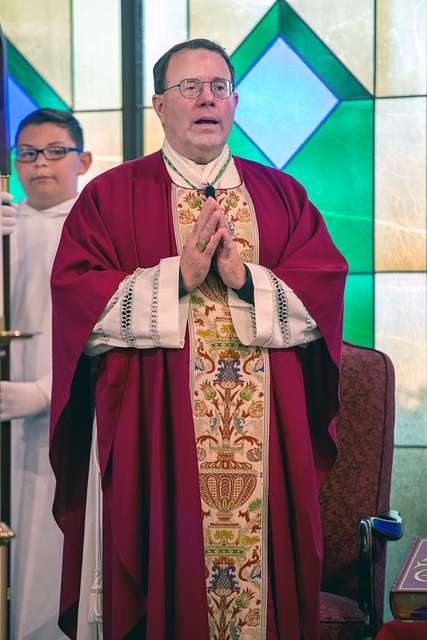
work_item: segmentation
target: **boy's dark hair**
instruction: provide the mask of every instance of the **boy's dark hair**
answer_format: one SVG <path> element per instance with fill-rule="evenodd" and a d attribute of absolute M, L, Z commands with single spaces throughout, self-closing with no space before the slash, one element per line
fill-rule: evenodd
<path fill-rule="evenodd" d="M 156 94 L 161 94 L 165 89 L 165 81 L 168 65 L 171 57 L 179 51 L 189 49 L 189 50 L 202 49 L 218 53 L 226 62 L 231 74 L 231 81 L 234 86 L 234 69 L 229 57 L 225 49 L 215 42 L 205 39 L 194 39 L 177 44 L 167 51 L 155 64 L 153 68 L 154 88 Z"/>
<path fill-rule="evenodd" d="M 82 149 L 84 148 L 83 131 L 78 121 L 70 112 L 51 108 L 44 108 L 32 112 L 19 123 L 15 138 L 15 145 L 17 145 L 19 137 L 23 129 L 31 125 L 41 125 L 47 123 L 51 123 L 62 128 L 66 129 L 77 147 Z"/>

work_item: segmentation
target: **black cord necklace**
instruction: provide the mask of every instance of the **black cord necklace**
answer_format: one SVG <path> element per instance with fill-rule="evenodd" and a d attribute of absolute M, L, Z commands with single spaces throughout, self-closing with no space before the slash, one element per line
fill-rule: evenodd
<path fill-rule="evenodd" d="M 221 178 L 229 164 L 231 160 L 231 155 L 229 154 L 226 161 L 212 182 L 212 184 L 208 184 L 204 187 L 204 191 L 206 198 L 211 197 L 216 198 L 214 184 Z M 198 187 L 186 178 L 175 166 L 165 153 L 163 149 L 161 152 L 164 159 L 167 164 L 193 189 L 198 189 Z"/>

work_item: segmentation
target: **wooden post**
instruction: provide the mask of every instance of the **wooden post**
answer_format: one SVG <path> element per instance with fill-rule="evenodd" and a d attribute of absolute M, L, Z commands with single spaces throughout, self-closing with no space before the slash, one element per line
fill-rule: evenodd
<path fill-rule="evenodd" d="M 9 579 L 9 545 L 15 534 L 11 530 L 8 526 L 0 522 L 0 640 L 8 640 L 9 630 L 9 602 L 10 598 Z"/>

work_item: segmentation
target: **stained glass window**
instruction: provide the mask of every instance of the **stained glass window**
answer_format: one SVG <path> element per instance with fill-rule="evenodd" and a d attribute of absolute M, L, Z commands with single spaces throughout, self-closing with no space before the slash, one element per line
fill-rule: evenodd
<path fill-rule="evenodd" d="M 221 0 L 214 7 L 199 0 L 190 0 L 188 7 L 188 36 L 213 38 L 227 47 L 235 67 L 239 103 L 229 143 L 233 153 L 285 170 L 303 183 L 312 201 L 322 213 L 335 242 L 349 262 L 350 271 L 345 298 L 345 338 L 361 345 L 383 349 L 392 356 L 396 370 L 397 423 L 396 430 L 396 471 L 393 478 L 393 497 L 405 517 L 405 464 L 426 458 L 426 401 L 426 273 L 426 2 L 417 0 L 383 0 L 325 1 L 295 0 L 259 3 Z M 151 109 L 145 109 L 146 149 L 152 151 L 163 137 Z M 414 500 L 412 513 L 406 516 L 410 534 L 427 527 L 425 518 Z M 390 549 L 389 582 L 406 548 Z M 224 20 L 216 20 L 220 12 Z"/>
<path fill-rule="evenodd" d="M 425 0 L 321 0 L 219 0 L 214 4 L 199 0 L 145 0 L 143 40 L 144 97 L 143 124 L 145 154 L 159 148 L 164 134 L 151 105 L 153 63 L 168 47 L 189 37 L 210 37 L 226 47 L 233 60 L 240 100 L 229 142 L 232 152 L 288 172 L 304 184 L 312 201 L 322 213 L 335 242 L 347 258 L 351 271 L 346 291 L 345 337 L 359 344 L 378 347 L 391 354 L 395 365 L 397 389 L 396 465 L 392 491 L 399 509 L 405 489 L 405 473 L 409 463 L 424 460 L 427 449 L 425 343 L 426 273 L 426 4 Z M 120 0 L 85 2 L 81 0 L 40 0 L 29 21 L 24 0 L 1 0 L 0 19 L 8 40 L 10 78 L 8 87 L 13 100 L 11 128 L 36 105 L 75 110 L 84 127 L 88 146 L 94 152 L 95 162 L 90 175 L 119 163 L 122 155 Z M 427 525 L 425 518 L 419 511 L 408 516 L 407 536 Z M 405 550 L 390 549 L 390 567 L 394 569 Z M 12 177 L 13 191 L 19 193 L 19 185 Z"/>

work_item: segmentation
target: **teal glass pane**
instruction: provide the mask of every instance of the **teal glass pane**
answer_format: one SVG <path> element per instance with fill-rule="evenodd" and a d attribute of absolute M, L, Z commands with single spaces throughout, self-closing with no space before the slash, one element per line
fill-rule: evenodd
<path fill-rule="evenodd" d="M 308 192 L 309 197 L 325 218 L 328 228 L 335 242 L 348 261 L 352 272 L 371 272 L 373 268 L 373 102 L 369 100 L 343 102 L 337 108 L 286 166 L 285 170 L 292 175 L 304 185 Z"/>
<path fill-rule="evenodd" d="M 10 41 L 7 41 L 7 49 L 9 73 L 13 78 L 25 91 L 28 95 L 38 106 L 46 108 L 54 108 L 67 110 L 70 108 L 23 56 L 19 52 Z"/>
<path fill-rule="evenodd" d="M 26 93 L 19 84 L 16 83 L 11 76 L 8 77 L 9 119 L 10 126 L 9 130 L 11 147 L 15 144 L 15 137 L 18 126 L 21 120 L 34 110 L 38 108 L 36 104 Z"/>
<path fill-rule="evenodd" d="M 15 156 L 15 151 L 13 150 L 11 154 L 11 178 L 10 176 L 9 190 L 14 197 L 13 203 L 17 203 L 26 197 L 23 189 L 19 181 L 15 167 L 15 162 L 14 164 Z"/>
<path fill-rule="evenodd" d="M 358 345 L 370 347 L 374 347 L 374 275 L 356 274 L 354 275 L 349 275 L 346 284 L 344 306 L 344 339 Z"/>
<path fill-rule="evenodd" d="M 305 23 L 295 11 L 283 0 L 278 0 L 251 32 L 234 53 L 232 59 L 236 72 L 236 82 L 240 81 L 244 74 L 248 72 L 265 50 L 280 34 L 296 53 L 328 87 L 339 99 L 360 98 L 370 97 L 369 93 L 365 88 Z"/>
<path fill-rule="evenodd" d="M 232 154 L 235 155 L 258 162 L 267 166 L 274 166 L 270 161 L 237 124 L 233 124 L 228 141 L 229 146 Z"/>
<path fill-rule="evenodd" d="M 329 90 L 279 36 L 236 87 L 239 94 L 239 108 L 235 119 L 239 125 L 273 162 L 277 168 L 282 167 L 327 116 L 337 103 L 337 99 Z"/>
<path fill-rule="evenodd" d="M 279 33 L 279 3 L 276 3 L 266 14 L 247 37 L 235 51 L 231 57 L 231 60 L 235 70 L 235 83 L 239 82 L 243 76 L 271 43 L 276 38 Z"/>
<path fill-rule="evenodd" d="M 370 96 L 369 92 L 358 81 L 354 76 L 302 20 L 296 12 L 285 2 L 279 2 L 280 10 L 280 32 L 294 50 L 311 68 L 339 99 L 366 98 Z"/>

